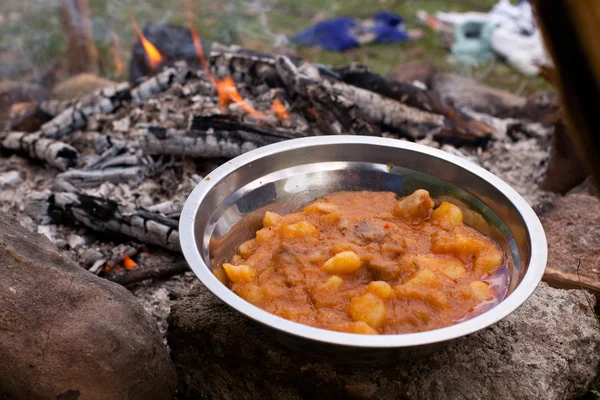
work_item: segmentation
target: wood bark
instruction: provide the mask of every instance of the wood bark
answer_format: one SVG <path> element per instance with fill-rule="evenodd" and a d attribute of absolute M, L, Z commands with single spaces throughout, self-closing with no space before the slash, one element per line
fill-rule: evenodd
<path fill-rule="evenodd" d="M 60 170 L 65 170 L 76 165 L 78 160 L 79 154 L 75 148 L 65 143 L 56 140 L 45 138 L 39 133 L 11 132 L 1 141 L 0 148 L 5 151 L 24 154 L 35 160 L 41 161 Z"/>
<path fill-rule="evenodd" d="M 89 187 L 98 186 L 105 182 L 119 183 L 133 181 L 142 181 L 147 174 L 144 168 L 137 166 L 132 166 L 130 167 L 118 167 L 99 170 L 85 171 L 87 170 L 70 170 L 57 175 L 55 179 L 65 181 L 76 187 Z"/>
<path fill-rule="evenodd" d="M 91 116 L 99 114 L 106 114 L 114 112 L 130 99 L 130 86 L 127 82 L 99 90 L 83 98 L 64 110 L 54 118 L 41 127 L 41 132 L 43 136 L 57 139 L 78 129 L 82 129 L 87 125 L 87 121 Z"/>
<path fill-rule="evenodd" d="M 278 56 L 276 65 L 279 75 L 290 91 L 307 97 L 314 103 L 328 109 L 337 109 L 347 116 L 339 121 L 344 125 L 344 119 L 354 122 L 356 119 L 361 119 L 369 123 L 386 129 L 405 134 L 412 138 L 420 137 L 434 130 L 438 131 L 447 127 L 446 121 L 443 116 L 424 111 L 405 105 L 400 102 L 340 81 L 322 79 L 318 70 L 313 66 L 306 63 L 298 67 L 285 56 Z"/>
<path fill-rule="evenodd" d="M 90 18 L 89 5 L 87 0 L 61 0 L 59 11 L 61 22 L 67 41 L 67 53 L 68 69 L 71 74 L 75 74 L 83 72 L 97 72 L 98 68 L 98 52 L 94 40 Z"/>
<path fill-rule="evenodd" d="M 592 280 L 592 279 L 575 274 L 562 271 L 550 267 L 546 267 L 542 280 L 550 285 L 550 286 L 561 289 L 583 289 L 588 291 L 600 299 L 600 282 Z"/>
<path fill-rule="evenodd" d="M 105 278 L 113 282 L 126 286 L 138 283 L 150 279 L 166 279 L 186 272 L 190 270 L 188 264 L 183 260 L 179 260 L 174 262 L 169 262 L 157 264 L 145 265 L 136 269 L 128 271 L 120 275 L 108 276 Z"/>
<path fill-rule="evenodd" d="M 120 235 L 135 239 L 143 243 L 156 245 L 171 251 L 179 251 L 178 219 L 168 218 L 156 213 L 137 208 L 133 211 L 125 211 L 123 206 L 112 200 L 103 198 L 75 193 L 60 192 L 58 193 L 44 194 L 30 198 L 25 209 L 31 217 L 47 222 L 58 223 L 68 221 L 79 223 L 95 231 Z"/>
<path fill-rule="evenodd" d="M 227 123 L 223 124 L 231 124 L 230 129 L 218 129 L 219 124 L 215 124 L 215 128 L 209 128 L 204 131 L 194 129 L 187 131 L 177 130 L 154 125 L 142 125 L 137 128 L 142 130 L 143 135 L 137 143 L 144 153 L 152 155 L 163 154 L 185 156 L 196 158 L 232 158 L 259 147 L 299 136 L 272 130 L 260 129 L 240 124 Z M 199 125 L 197 118 L 191 125 L 195 126 Z"/>
<path fill-rule="evenodd" d="M 567 192 L 584 181 L 588 174 L 582 166 L 572 142 L 567 132 L 567 127 L 563 121 L 559 120 L 555 125 L 554 133 L 552 137 L 550 155 L 544 178 L 540 186 L 544 190 L 565 194 Z"/>
<path fill-rule="evenodd" d="M 436 92 L 420 88 L 410 83 L 393 81 L 371 72 L 363 67 L 356 66 L 335 70 L 341 75 L 341 79 L 346 83 L 384 96 L 420 110 L 444 116 L 450 122 L 448 128 L 438 135 L 438 139 L 444 139 L 456 142 L 465 142 L 473 144 L 483 144 L 493 136 L 495 132 L 490 126 L 475 120 L 460 110 L 444 102 Z"/>

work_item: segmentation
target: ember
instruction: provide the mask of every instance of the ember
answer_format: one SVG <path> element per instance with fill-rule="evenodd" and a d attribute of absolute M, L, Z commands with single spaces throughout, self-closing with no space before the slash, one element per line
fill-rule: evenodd
<path fill-rule="evenodd" d="M 281 101 L 276 97 L 273 102 L 272 106 L 272 110 L 274 114 L 284 121 L 288 122 L 291 120 L 289 115 L 285 107 Z"/>

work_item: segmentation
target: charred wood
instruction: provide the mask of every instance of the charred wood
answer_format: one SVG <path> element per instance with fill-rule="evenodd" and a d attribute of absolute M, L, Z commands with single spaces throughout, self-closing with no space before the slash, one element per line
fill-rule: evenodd
<path fill-rule="evenodd" d="M 1 141 L 0 148 L 5 151 L 24 154 L 30 158 L 43 162 L 60 170 L 65 170 L 77 164 L 79 154 L 75 148 L 65 143 L 56 140 L 45 138 L 38 132 L 34 133 L 18 132 L 11 132 Z"/>
<path fill-rule="evenodd" d="M 156 155 L 161 154 L 185 156 L 199 158 L 232 158 L 259 147 L 299 136 L 276 131 L 259 130 L 255 128 L 246 129 L 240 124 L 237 129 L 227 129 L 211 128 L 205 131 L 196 130 L 182 131 L 154 125 L 144 125 L 137 128 L 143 131 L 143 136 L 138 140 L 139 147 L 147 154 Z"/>
<path fill-rule="evenodd" d="M 150 262 L 137 269 L 131 270 L 119 275 L 106 276 L 106 279 L 125 286 L 141 282 L 142 281 L 150 279 L 166 279 L 186 272 L 190 270 L 188 264 L 183 260 L 171 261 L 159 262 Z"/>
<path fill-rule="evenodd" d="M 76 187 L 86 187 L 97 186 L 105 182 L 109 182 L 116 183 L 132 181 L 142 181 L 146 175 L 146 172 L 144 168 L 137 166 L 130 167 L 119 167 L 100 170 L 94 170 L 90 171 L 86 170 L 72 170 L 56 175 L 56 181 L 65 181 Z"/>
<path fill-rule="evenodd" d="M 277 60 L 277 69 L 282 79 L 290 90 L 300 95 L 306 96 L 315 104 L 325 109 L 336 110 L 333 114 L 346 115 L 352 125 L 358 119 L 363 120 L 371 124 L 416 138 L 423 136 L 433 130 L 445 129 L 447 124 L 443 116 L 419 110 L 405 105 L 398 101 L 385 97 L 373 92 L 338 81 L 323 80 L 317 68 L 306 63 L 297 68 L 286 56 L 279 56 Z M 348 126 L 343 120 L 338 119 L 343 125 Z"/>
<path fill-rule="evenodd" d="M 176 219 L 167 218 L 159 214 L 140 209 L 129 211 L 123 206 L 112 200 L 98 197 L 75 193 L 52 193 L 38 195 L 29 199 L 26 210 L 31 217 L 46 222 L 58 223 L 69 222 L 77 222 L 95 231 L 120 235 L 135 239 L 141 242 L 159 246 L 172 251 L 180 251 L 178 231 L 178 223 Z"/>
<path fill-rule="evenodd" d="M 144 80 L 131 90 L 131 97 L 135 103 L 140 103 L 145 101 L 159 93 L 166 91 L 170 87 L 172 83 L 176 81 L 182 84 L 192 75 L 185 63 L 178 63 L 175 67 L 165 69 L 156 75 Z"/>
<path fill-rule="evenodd" d="M 493 136 L 494 132 L 490 126 L 475 120 L 460 110 L 444 102 L 436 92 L 420 88 L 412 84 L 390 80 L 355 65 L 337 70 L 344 82 L 398 101 L 420 110 L 444 116 L 450 123 L 448 129 L 438 135 L 438 139 L 444 139 L 477 144 L 484 143 Z"/>
<path fill-rule="evenodd" d="M 85 97 L 78 101 L 72 106 L 63 111 L 53 119 L 45 124 L 41 128 L 41 132 L 43 136 L 53 138 L 59 138 L 78 129 L 84 128 L 87 124 L 88 117 L 98 114 L 107 114 L 116 111 L 126 101 L 130 100 L 130 87 L 128 83 L 122 83 L 115 86 L 102 89 L 95 92 Z"/>

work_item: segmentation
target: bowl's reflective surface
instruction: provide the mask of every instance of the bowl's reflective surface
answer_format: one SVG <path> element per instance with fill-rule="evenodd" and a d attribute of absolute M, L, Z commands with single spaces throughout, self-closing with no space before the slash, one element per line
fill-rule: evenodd
<path fill-rule="evenodd" d="M 199 279 L 219 298 L 234 308 L 271 329 L 267 330 L 289 345 L 340 360 L 385 361 L 433 350 L 441 343 L 476 331 L 490 325 L 509 314 L 526 300 L 540 281 L 546 264 L 546 240 L 541 224 L 525 200 L 506 184 L 488 172 L 464 160 L 432 148 L 392 139 L 349 136 L 327 136 L 292 140 L 254 150 L 226 163 L 214 171 L 198 185 L 186 202 L 180 219 L 180 233 L 182 249 L 188 262 Z M 511 257 L 511 284 L 506 298 L 492 309 L 470 320 L 438 330 L 404 335 L 358 335 L 323 330 L 288 321 L 259 309 L 239 297 L 218 281 L 211 272 L 210 266 L 219 264 L 232 255 L 235 247 L 253 236 L 260 227 L 263 211 L 270 210 L 283 214 L 297 210 L 303 205 L 324 194 L 344 190 L 392 191 L 401 194 L 409 194 L 420 188 L 428 190 L 433 198 L 450 198 L 465 211 L 465 221 L 497 240 Z M 485 220 L 476 217 L 479 213 Z"/>

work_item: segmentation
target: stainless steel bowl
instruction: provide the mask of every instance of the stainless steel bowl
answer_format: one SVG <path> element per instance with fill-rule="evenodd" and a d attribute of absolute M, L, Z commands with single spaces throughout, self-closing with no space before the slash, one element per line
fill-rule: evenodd
<path fill-rule="evenodd" d="M 399 140 L 356 136 L 320 136 L 286 141 L 251 151 L 223 164 L 198 184 L 185 203 L 181 216 L 179 229 L 182 250 L 193 271 L 207 288 L 225 303 L 264 326 L 265 330 L 287 346 L 338 361 L 373 363 L 387 362 L 433 351 L 446 342 L 490 326 L 513 312 L 531 295 L 541 280 L 547 259 L 547 244 L 542 226 L 535 213 L 521 196 L 507 184 L 489 172 L 465 160 L 433 148 Z M 469 320 L 445 328 L 419 333 L 375 336 L 343 333 L 320 329 L 293 322 L 271 314 L 243 300 L 220 282 L 211 271 L 211 265 L 217 265 L 232 255 L 235 247 L 253 236 L 260 227 L 261 218 L 265 210 L 287 213 L 298 210 L 302 205 L 328 193 L 344 190 L 392 191 L 401 194 L 409 194 L 419 188 L 427 189 L 435 199 L 448 195 L 464 206 L 484 216 L 485 222 L 476 227 L 494 237 L 511 257 L 511 283 L 506 297 L 493 308 Z"/>

